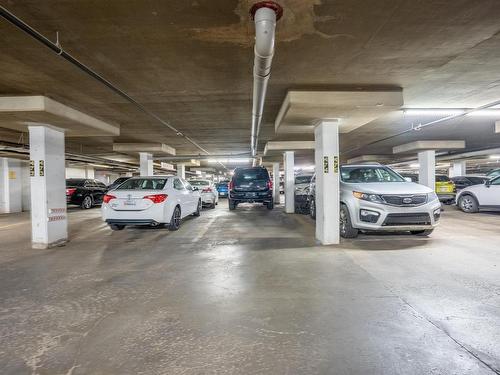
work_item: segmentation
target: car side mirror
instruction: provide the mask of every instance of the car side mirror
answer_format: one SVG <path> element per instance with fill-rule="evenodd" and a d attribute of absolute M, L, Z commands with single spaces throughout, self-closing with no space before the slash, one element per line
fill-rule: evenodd
<path fill-rule="evenodd" d="M 489 181 L 488 179 L 486 182 L 485 180 L 485 185 L 486 187 L 490 187 L 491 183 L 490 179 Z"/>
<path fill-rule="evenodd" d="M 199 191 L 199 188 L 197 187 L 192 187 L 193 191 Z"/>

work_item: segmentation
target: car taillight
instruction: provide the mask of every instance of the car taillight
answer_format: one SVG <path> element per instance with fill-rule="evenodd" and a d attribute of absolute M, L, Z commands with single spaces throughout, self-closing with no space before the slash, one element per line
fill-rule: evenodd
<path fill-rule="evenodd" d="M 212 192 L 212 189 L 210 188 L 205 188 L 201 191 L 204 193 L 207 193 Z"/>
<path fill-rule="evenodd" d="M 103 198 L 103 203 L 109 203 L 110 200 L 115 199 L 116 199 L 116 196 L 114 196 L 109 194 L 105 194 Z"/>
<path fill-rule="evenodd" d="M 148 195 L 143 197 L 143 199 L 147 199 L 151 200 L 155 204 L 164 202 L 167 199 L 168 195 L 166 194 L 156 194 L 154 195 Z"/>
<path fill-rule="evenodd" d="M 233 190 L 234 186 L 234 185 L 233 181 L 230 181 L 228 185 L 228 189 L 231 190 Z"/>
<path fill-rule="evenodd" d="M 267 185 L 268 189 L 272 190 L 273 186 L 273 184 L 272 180 L 268 180 L 267 183 Z"/>
<path fill-rule="evenodd" d="M 76 190 L 76 188 L 67 188 L 66 190 L 66 194 L 67 196 L 71 196 Z"/>

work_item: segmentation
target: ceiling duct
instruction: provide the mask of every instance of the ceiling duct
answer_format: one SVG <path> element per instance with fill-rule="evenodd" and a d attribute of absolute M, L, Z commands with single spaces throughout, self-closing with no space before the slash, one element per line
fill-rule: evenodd
<path fill-rule="evenodd" d="M 281 18 L 283 11 L 282 7 L 277 3 L 270 1 L 263 1 L 253 5 L 250 12 L 255 23 L 255 35 L 254 62 L 253 75 L 254 79 L 253 84 L 253 100 L 252 113 L 251 136 L 251 156 L 255 157 L 257 153 L 258 140 L 268 82 L 271 70 L 272 59 L 274 54 L 275 34 L 276 21 Z"/>

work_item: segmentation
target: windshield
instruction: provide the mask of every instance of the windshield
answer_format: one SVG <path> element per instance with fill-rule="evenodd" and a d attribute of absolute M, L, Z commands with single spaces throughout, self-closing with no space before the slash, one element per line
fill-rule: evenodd
<path fill-rule="evenodd" d="M 267 170 L 263 168 L 251 168 L 247 169 L 242 169 L 235 171 L 235 175 L 234 177 L 237 181 L 241 181 L 262 180 L 266 180 L 269 178 Z"/>
<path fill-rule="evenodd" d="M 350 183 L 372 183 L 395 182 L 407 182 L 402 177 L 388 167 L 380 166 L 356 166 L 350 167 L 346 166 L 341 168 L 341 178 L 343 182 Z"/>
<path fill-rule="evenodd" d="M 66 180 L 66 186 L 84 186 L 86 180 L 84 179 L 70 179 Z"/>
<path fill-rule="evenodd" d="M 500 175 L 500 169 L 495 169 L 497 170 L 493 170 L 488 173 L 487 172 L 487 176 L 490 178 L 493 178 L 497 176 L 498 175 Z"/>
<path fill-rule="evenodd" d="M 450 178 L 444 175 L 436 175 L 435 177 L 435 181 L 438 182 L 449 182 L 450 180 Z"/>
<path fill-rule="evenodd" d="M 193 186 L 206 186 L 210 185 L 209 181 L 199 180 L 189 180 L 189 183 Z"/>
<path fill-rule="evenodd" d="M 118 186 L 116 190 L 159 190 L 163 189 L 168 179 L 150 178 L 135 178 L 133 179 L 129 179 L 119 186 Z"/>
<path fill-rule="evenodd" d="M 312 175 L 308 175 L 306 176 L 296 176 L 295 179 L 295 184 L 301 184 L 310 183 L 311 179 L 312 179 Z"/>

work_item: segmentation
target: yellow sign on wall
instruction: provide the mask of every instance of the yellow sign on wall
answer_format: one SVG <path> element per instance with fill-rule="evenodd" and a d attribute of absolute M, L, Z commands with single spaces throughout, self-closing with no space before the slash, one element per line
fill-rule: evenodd
<path fill-rule="evenodd" d="M 10 170 L 9 171 L 8 176 L 9 174 L 9 179 L 15 179 L 17 178 L 16 173 L 16 171 Z"/>

